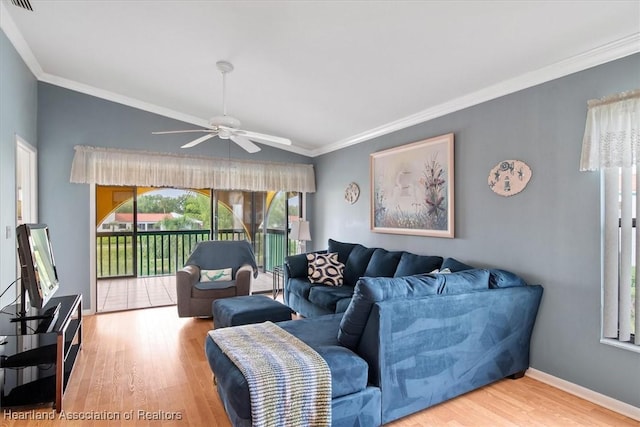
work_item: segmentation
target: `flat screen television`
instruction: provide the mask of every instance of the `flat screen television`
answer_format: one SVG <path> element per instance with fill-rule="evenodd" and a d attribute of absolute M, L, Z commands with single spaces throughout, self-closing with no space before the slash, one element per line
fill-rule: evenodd
<path fill-rule="evenodd" d="M 23 224 L 18 226 L 16 230 L 17 246 L 21 268 L 21 281 L 22 285 L 21 304 L 21 312 L 26 313 L 26 297 L 24 293 L 28 293 L 31 307 L 38 309 L 43 308 L 59 288 L 59 282 L 47 224 Z"/>

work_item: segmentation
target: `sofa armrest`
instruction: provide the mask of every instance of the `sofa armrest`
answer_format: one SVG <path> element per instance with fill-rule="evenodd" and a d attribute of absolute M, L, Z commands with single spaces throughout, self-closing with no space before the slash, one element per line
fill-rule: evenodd
<path fill-rule="evenodd" d="M 308 253 L 327 253 L 327 250 L 321 250 L 317 251 L 300 254 L 285 257 L 284 268 L 284 278 L 285 284 L 289 278 L 306 278 L 308 274 L 307 265 L 307 259 L 306 257 Z"/>
<path fill-rule="evenodd" d="M 288 284 L 290 279 L 295 278 L 308 279 L 307 253 L 327 253 L 326 249 L 317 251 L 294 255 L 286 257 L 283 266 L 283 296 L 285 304 L 289 304 L 289 289 Z"/>
<path fill-rule="evenodd" d="M 236 284 L 236 295 L 238 296 L 249 295 L 251 286 L 251 281 L 253 273 L 253 269 L 251 265 L 247 264 L 243 264 L 236 272 L 235 280 Z"/>

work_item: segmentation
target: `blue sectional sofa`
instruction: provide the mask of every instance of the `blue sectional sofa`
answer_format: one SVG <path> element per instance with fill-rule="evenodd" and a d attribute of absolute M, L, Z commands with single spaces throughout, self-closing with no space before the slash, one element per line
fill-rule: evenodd
<path fill-rule="evenodd" d="M 426 274 L 401 277 L 361 277 L 355 284 L 353 296 L 346 305 L 344 312 L 323 315 L 313 310 L 315 317 L 276 323 L 282 328 L 306 343 L 323 357 L 330 369 L 332 386 L 332 426 L 377 426 L 397 419 L 506 377 L 519 378 L 529 366 L 529 349 L 531 336 L 543 291 L 540 285 L 530 286 L 514 274 L 501 270 L 470 269 L 450 274 Z M 233 426 L 251 426 L 250 392 L 243 374 L 210 338 L 206 337 L 205 352 L 217 382 L 217 389 Z M 296 295 L 289 288 L 289 301 Z"/>
<path fill-rule="evenodd" d="M 305 317 L 309 318 L 327 314 L 344 312 L 349 304 L 359 277 L 399 277 L 432 272 L 437 269 L 448 269 L 452 272 L 473 268 L 452 258 L 443 259 L 439 256 L 430 256 L 418 255 L 403 251 L 388 251 L 382 248 L 368 248 L 360 244 L 339 242 L 329 238 L 328 249 L 314 253 L 337 253 L 339 262 L 344 264 L 344 286 L 337 287 L 314 283 L 309 280 L 307 273 L 307 259 L 306 254 L 290 256 L 286 258 L 284 266 L 284 302 L 295 311 Z"/>

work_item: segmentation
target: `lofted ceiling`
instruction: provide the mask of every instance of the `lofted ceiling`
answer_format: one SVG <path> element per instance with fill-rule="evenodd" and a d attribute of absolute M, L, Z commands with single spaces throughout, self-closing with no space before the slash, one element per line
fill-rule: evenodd
<path fill-rule="evenodd" d="M 312 157 L 376 137 L 462 108 L 640 51 L 640 1 L 328 1 L 54 0 L 30 0 L 33 11 L 23 9 L 6 0 L 0 0 L 0 25 L 34 74 L 40 80 L 140 108 L 197 125 L 205 125 L 210 117 L 222 114 L 222 79 L 214 64 L 221 59 L 232 62 L 236 69 L 227 76 L 227 112 L 241 120 L 243 129 L 291 138 L 293 146 L 284 148 Z"/>

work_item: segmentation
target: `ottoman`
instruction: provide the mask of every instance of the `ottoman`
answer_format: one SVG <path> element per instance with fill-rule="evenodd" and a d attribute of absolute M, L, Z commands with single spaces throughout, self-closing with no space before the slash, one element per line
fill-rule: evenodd
<path fill-rule="evenodd" d="M 265 322 L 265 321 L 278 322 L 287 320 L 291 320 L 293 310 L 287 306 L 276 301 L 264 295 L 247 295 L 214 300 L 212 304 L 212 311 L 215 329 L 226 327 Z"/>

